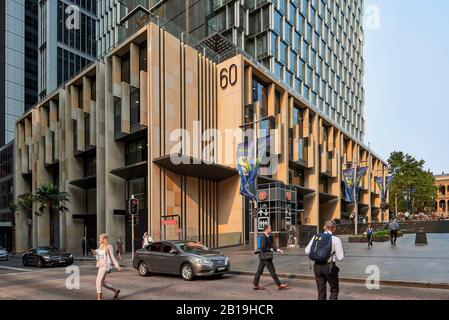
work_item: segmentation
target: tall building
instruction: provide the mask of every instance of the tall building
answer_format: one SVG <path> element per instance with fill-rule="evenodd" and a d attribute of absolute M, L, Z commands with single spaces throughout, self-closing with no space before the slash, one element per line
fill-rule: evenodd
<path fill-rule="evenodd" d="M 38 0 L 13 0 L 0 2 L 0 244 L 11 250 L 13 246 L 14 215 L 11 209 L 13 197 L 13 141 L 15 134 L 15 122 L 24 112 L 37 102 L 38 78 L 37 63 L 37 55 L 38 43 L 37 38 Z"/>
<path fill-rule="evenodd" d="M 106 52 L 118 43 L 120 36 L 118 24 L 139 6 L 148 10 L 161 18 L 174 22 L 181 28 L 198 40 L 204 40 L 218 33 L 234 45 L 242 49 L 260 62 L 280 80 L 300 94 L 313 108 L 329 117 L 340 128 L 360 141 L 363 141 L 365 132 L 363 75 L 364 71 L 363 48 L 363 0 L 188 0 L 184 1 L 172 0 L 123 0 L 117 1 L 101 0 L 97 2 L 105 13 L 99 16 L 98 23 L 105 36 L 100 36 L 102 52 Z M 226 48 L 221 41 L 215 46 Z"/>
<path fill-rule="evenodd" d="M 26 214 L 18 214 L 16 238 L 18 251 L 26 249 L 31 234 L 33 245 L 54 245 L 73 252 L 80 252 L 80 241 L 84 235 L 94 245 L 98 233 L 107 232 L 113 243 L 119 235 L 126 239 L 126 250 L 131 248 L 131 218 L 128 214 L 128 202 L 132 195 L 140 200 L 135 232 L 139 240 L 145 231 L 149 231 L 154 239 L 178 239 L 199 241 L 210 247 L 218 247 L 250 243 L 254 228 L 259 230 L 266 223 L 272 223 L 275 242 L 282 246 L 286 244 L 289 226 L 294 225 L 304 233 L 315 232 L 326 220 L 335 219 L 349 223 L 349 215 L 354 212 L 370 221 L 388 221 L 388 211 L 381 208 L 381 193 L 374 179 L 388 175 L 387 164 L 372 151 L 303 99 L 302 95 L 266 69 L 258 60 L 231 47 L 227 53 L 218 47 L 203 47 L 172 23 L 167 23 L 156 17 L 138 15 L 140 24 L 129 23 L 126 37 L 100 59 L 43 99 L 16 122 L 15 167 L 15 196 L 33 192 L 42 184 L 52 182 L 69 194 L 68 212 L 63 214 L 47 211 L 41 216 L 34 215 L 31 225 Z M 263 166 L 257 181 L 260 215 L 240 193 L 240 180 L 236 168 L 236 149 L 241 142 L 256 142 L 255 136 L 246 136 L 239 130 L 242 126 L 255 129 L 274 129 L 269 159 L 278 166 L 272 172 Z M 362 176 L 357 203 L 351 202 L 343 190 L 343 170 L 350 167 L 366 165 L 366 174 Z M 186 131 L 182 142 L 172 138 L 179 128 Z M 259 223 L 253 226 L 254 217 Z"/>
<path fill-rule="evenodd" d="M 94 62 L 97 55 L 96 32 L 96 20 L 97 6 L 95 0 L 41 0 L 39 4 L 39 96 L 40 100 L 59 86 L 90 64 Z"/>

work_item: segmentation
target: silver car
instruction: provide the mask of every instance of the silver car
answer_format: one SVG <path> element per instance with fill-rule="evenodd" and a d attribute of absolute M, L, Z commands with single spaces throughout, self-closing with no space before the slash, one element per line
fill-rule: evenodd
<path fill-rule="evenodd" d="M 7 250 L 3 248 L 0 248 L 0 261 L 5 261 L 9 259 L 9 254 Z"/>
<path fill-rule="evenodd" d="M 180 275 L 185 280 L 189 281 L 194 279 L 195 277 L 220 276 L 229 272 L 231 268 L 230 259 L 217 251 L 213 251 L 202 245 L 196 242 L 176 241 L 158 241 L 152 243 L 144 249 L 137 250 L 133 262 L 133 267 L 138 270 L 140 275 L 145 277 L 151 274 L 165 274 Z"/>

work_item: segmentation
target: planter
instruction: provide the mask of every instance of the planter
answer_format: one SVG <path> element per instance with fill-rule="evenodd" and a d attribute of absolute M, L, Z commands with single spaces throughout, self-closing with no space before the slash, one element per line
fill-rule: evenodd
<path fill-rule="evenodd" d="M 367 243 L 368 241 L 367 237 L 364 235 L 356 235 L 354 236 L 349 236 L 348 240 L 349 240 L 350 243 Z M 373 242 L 386 242 L 390 241 L 390 236 L 388 235 L 383 234 L 379 235 L 374 235 L 373 240 Z M 401 237 L 404 235 L 401 233 L 397 235 L 399 236 L 397 237 Z"/>

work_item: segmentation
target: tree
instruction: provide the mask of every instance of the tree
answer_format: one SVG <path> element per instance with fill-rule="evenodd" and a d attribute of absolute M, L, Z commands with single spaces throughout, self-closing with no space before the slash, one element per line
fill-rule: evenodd
<path fill-rule="evenodd" d="M 435 179 L 432 173 L 424 170 L 425 160 L 416 160 L 413 156 L 396 151 L 391 153 L 390 157 L 388 161 L 390 173 L 394 178 L 390 190 L 390 205 L 393 209 L 395 206 L 395 196 L 397 196 L 398 202 L 398 211 L 406 211 L 406 203 L 403 194 L 413 190 L 413 194 L 411 202 L 412 213 L 424 211 L 427 206 L 434 206 L 437 195 L 437 188 L 435 185 Z"/>
<path fill-rule="evenodd" d="M 35 199 L 34 195 L 30 193 L 19 196 L 11 205 L 10 208 L 13 212 L 19 212 L 25 215 L 26 215 L 28 228 L 28 247 L 30 248 L 32 247 L 33 227 L 32 220 L 33 222 L 33 206 Z"/>
<path fill-rule="evenodd" d="M 49 221 L 50 225 L 50 244 L 55 246 L 54 216 L 68 211 L 68 208 L 64 204 L 69 201 L 69 197 L 68 193 L 60 191 L 58 187 L 50 183 L 49 184 L 45 184 L 40 187 L 35 191 L 34 196 L 37 203 L 39 203 L 39 214 L 41 217 L 48 208 L 50 219 Z"/>

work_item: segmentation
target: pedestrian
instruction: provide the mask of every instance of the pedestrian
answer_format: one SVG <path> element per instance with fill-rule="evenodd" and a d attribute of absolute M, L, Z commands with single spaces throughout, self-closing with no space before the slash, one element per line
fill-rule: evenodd
<path fill-rule="evenodd" d="M 351 223 L 353 224 L 354 222 L 355 217 L 354 213 L 351 213 L 350 218 Z"/>
<path fill-rule="evenodd" d="M 391 245 L 394 246 L 396 246 L 397 239 L 399 226 L 396 220 L 397 219 L 392 219 L 394 220 L 389 223 L 390 235 Z"/>
<path fill-rule="evenodd" d="M 117 241 L 116 242 L 116 252 L 118 260 L 120 260 L 122 259 L 123 247 L 124 245 L 121 237 L 118 237 Z"/>
<path fill-rule="evenodd" d="M 83 237 L 81 243 L 83 256 L 87 256 L 86 240 L 86 237 Z"/>
<path fill-rule="evenodd" d="M 119 298 L 120 290 L 115 288 L 109 284 L 105 282 L 107 274 L 111 272 L 112 264 L 117 268 L 119 272 L 123 271 L 114 255 L 114 251 L 112 245 L 109 244 L 109 239 L 107 234 L 101 234 L 99 237 L 99 248 L 95 250 L 92 250 L 93 255 L 95 256 L 97 261 L 96 265 L 98 269 L 98 272 L 96 282 L 97 296 L 97 300 L 102 300 L 102 286 L 114 292 L 114 299 Z"/>
<path fill-rule="evenodd" d="M 369 224 L 366 230 L 367 237 L 368 241 L 368 247 L 373 247 L 373 233 L 374 231 L 371 225 L 372 224 Z"/>
<path fill-rule="evenodd" d="M 271 225 L 264 225 L 264 232 L 261 236 L 260 245 L 260 249 L 255 253 L 259 253 L 259 263 L 258 267 L 253 283 L 253 290 L 265 290 L 264 287 L 259 286 L 259 282 L 260 278 L 266 266 L 271 276 L 275 282 L 279 290 L 285 289 L 289 284 L 282 284 L 276 274 L 275 268 L 273 262 L 273 255 L 275 251 L 283 255 L 283 251 L 279 249 L 274 249 L 272 245 L 269 237 L 271 232 Z"/>
<path fill-rule="evenodd" d="M 288 242 L 287 242 L 289 246 L 291 246 L 295 247 L 297 245 L 296 230 L 295 226 L 292 226 L 292 224 L 289 228 L 289 235 Z"/>
<path fill-rule="evenodd" d="M 312 238 L 305 250 L 310 259 L 314 261 L 314 271 L 318 294 L 318 300 L 326 300 L 327 296 L 327 283 L 329 283 L 330 289 L 330 300 L 338 300 L 339 288 L 339 269 L 336 264 L 336 258 L 340 261 L 344 259 L 344 254 L 342 244 L 340 239 L 332 234 L 336 231 L 336 223 L 333 221 L 326 221 L 324 228 L 324 233 L 319 233 Z"/>
<path fill-rule="evenodd" d="M 143 236 L 142 244 L 142 248 L 146 248 L 148 245 L 154 241 L 152 237 L 150 236 L 148 232 L 145 232 Z"/>

